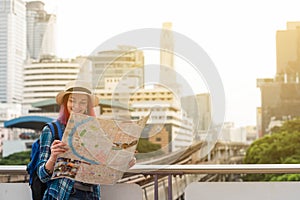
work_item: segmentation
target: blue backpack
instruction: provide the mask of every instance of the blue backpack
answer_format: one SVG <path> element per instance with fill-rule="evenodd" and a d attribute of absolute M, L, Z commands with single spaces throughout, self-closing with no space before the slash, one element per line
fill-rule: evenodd
<path fill-rule="evenodd" d="M 40 153 L 40 140 L 39 138 L 32 144 L 32 148 L 29 165 L 28 163 L 27 168 L 28 169 L 26 169 L 29 175 L 29 184 L 31 188 L 32 192 L 32 196 L 33 200 L 41 200 L 43 197 L 44 193 L 47 188 L 47 183 L 42 183 L 37 174 L 37 167 L 40 161 L 39 159 Z M 50 128 L 51 131 L 53 140 L 56 139 L 61 139 L 62 137 L 62 130 L 58 121 L 56 119 L 56 121 L 49 123 L 45 124 Z"/>

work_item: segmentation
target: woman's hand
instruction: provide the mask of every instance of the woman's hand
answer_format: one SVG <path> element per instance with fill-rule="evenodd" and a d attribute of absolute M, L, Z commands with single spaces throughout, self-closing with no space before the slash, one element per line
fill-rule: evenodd
<path fill-rule="evenodd" d="M 51 152 L 51 154 L 49 160 L 53 161 L 54 162 L 55 162 L 59 154 L 64 153 L 68 150 L 68 148 L 67 144 L 66 144 L 59 140 L 54 140 L 50 148 Z"/>
<path fill-rule="evenodd" d="M 59 140 L 54 140 L 50 148 L 51 154 L 49 158 L 45 164 L 45 169 L 48 174 L 52 174 L 53 173 L 54 165 L 59 154 L 64 153 L 68 150 L 68 148 L 67 144 L 64 143 Z"/>

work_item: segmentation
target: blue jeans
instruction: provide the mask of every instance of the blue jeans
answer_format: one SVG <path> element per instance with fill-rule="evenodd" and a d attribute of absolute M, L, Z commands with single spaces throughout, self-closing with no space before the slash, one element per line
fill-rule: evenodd
<path fill-rule="evenodd" d="M 80 190 L 73 188 L 69 200 L 88 200 L 92 199 L 92 196 L 93 192 L 85 191 Z"/>

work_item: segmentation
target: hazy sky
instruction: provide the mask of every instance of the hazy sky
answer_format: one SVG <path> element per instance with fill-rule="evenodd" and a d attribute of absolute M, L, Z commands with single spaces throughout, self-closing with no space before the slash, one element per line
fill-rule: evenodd
<path fill-rule="evenodd" d="M 273 78 L 276 71 L 276 30 L 285 30 L 287 21 L 300 21 L 299 1 L 293 0 L 270 1 L 254 0 L 249 1 L 235 0 L 197 0 L 193 1 L 165 0 L 154 0 L 150 1 L 136 0 L 121 1 L 111 0 L 107 1 L 95 0 L 44 0 L 48 12 L 57 14 L 57 50 L 58 56 L 71 58 L 80 55 L 88 55 L 100 44 L 110 38 L 121 33 L 142 28 L 161 28 L 163 22 L 172 22 L 174 31 L 178 32 L 190 38 L 202 47 L 213 61 L 221 77 L 225 89 L 226 101 L 226 121 L 234 121 L 236 126 L 256 124 L 256 107 L 260 105 L 260 92 L 256 85 L 256 78 Z"/>

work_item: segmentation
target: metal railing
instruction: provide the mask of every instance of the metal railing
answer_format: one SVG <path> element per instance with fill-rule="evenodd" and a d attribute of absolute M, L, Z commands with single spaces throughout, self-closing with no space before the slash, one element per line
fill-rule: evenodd
<path fill-rule="evenodd" d="M 173 196 L 172 193 L 172 175 L 197 174 L 257 174 L 261 173 L 266 174 L 287 174 L 300 173 L 300 164 L 240 164 L 236 165 L 224 164 L 215 164 L 211 165 L 207 164 L 201 165 L 141 165 L 137 164 L 126 172 L 127 174 L 134 175 L 142 174 L 143 175 L 150 175 L 154 177 L 154 200 L 158 199 L 158 180 L 160 175 L 168 176 L 168 199 L 171 200 Z M 27 176 L 26 166 L 0 166 L 0 175 L 22 175 Z"/>
<path fill-rule="evenodd" d="M 295 173 L 300 173 L 300 164 L 235 164 L 237 165 L 229 164 L 200 164 L 194 165 L 196 164 L 190 165 L 138 165 L 138 164 L 128 170 L 128 173 L 141 174 L 170 174 L 174 175 L 187 174 L 245 174 L 268 173 L 272 173 L 277 174 L 284 173 L 288 174 Z"/>
<path fill-rule="evenodd" d="M 154 199 L 158 200 L 158 176 L 163 175 L 168 176 L 168 200 L 172 200 L 173 195 L 172 192 L 172 175 L 197 174 L 257 174 L 261 173 L 268 174 L 266 173 L 277 174 L 287 174 L 300 173 L 300 164 L 240 164 L 236 165 L 224 164 L 215 164 L 211 165 L 206 164 L 202 165 L 137 165 L 130 169 L 127 173 L 150 175 L 154 175 Z"/>

